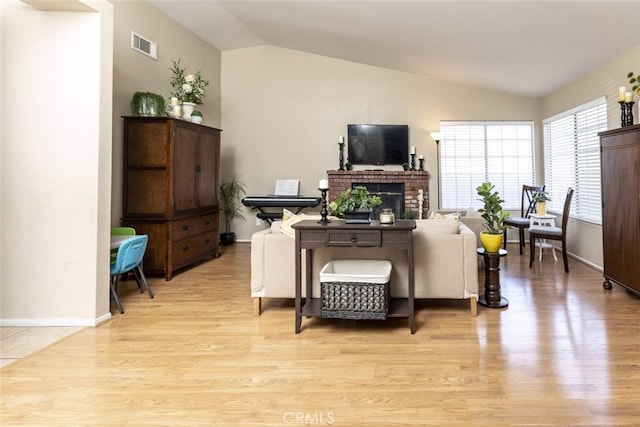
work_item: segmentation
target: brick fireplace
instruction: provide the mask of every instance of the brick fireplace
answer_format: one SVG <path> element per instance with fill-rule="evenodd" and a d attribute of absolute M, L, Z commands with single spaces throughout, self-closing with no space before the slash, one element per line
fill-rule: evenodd
<path fill-rule="evenodd" d="M 362 184 L 403 184 L 404 192 L 404 211 L 414 212 L 418 213 L 419 205 L 418 198 L 419 190 L 423 190 L 423 217 L 425 217 L 429 208 L 429 200 L 428 185 L 429 173 L 425 171 L 380 171 L 376 170 L 364 171 L 342 171 L 332 170 L 327 172 L 329 184 L 328 201 L 333 201 L 342 192 L 351 188 L 353 183 Z"/>

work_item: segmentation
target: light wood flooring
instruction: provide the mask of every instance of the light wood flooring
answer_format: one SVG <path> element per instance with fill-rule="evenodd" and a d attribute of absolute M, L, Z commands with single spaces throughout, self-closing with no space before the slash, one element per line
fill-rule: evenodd
<path fill-rule="evenodd" d="M 1 369 L 0 426 L 276 426 L 301 425 L 370 426 L 420 425 L 449 426 L 635 426 L 640 424 L 640 299 L 615 285 L 612 291 L 603 291 L 601 273 L 570 258 L 570 274 L 548 254 L 529 271 L 527 255 L 519 257 L 516 245 L 502 261 L 502 290 L 511 303 L 507 309 L 478 308 L 478 318 L 470 316 L 467 302 L 431 301 L 418 304 L 416 335 L 410 335 L 406 319 L 359 321 L 303 319 L 303 332 L 294 335 L 293 301 L 265 300 L 261 317 L 253 317 L 249 289 L 249 243 L 223 248 L 222 256 L 177 275 L 172 281 L 150 279 L 156 299 L 139 294 L 133 280 L 119 288 L 126 314 L 114 313 L 113 319 L 96 328 L 86 328 Z"/>

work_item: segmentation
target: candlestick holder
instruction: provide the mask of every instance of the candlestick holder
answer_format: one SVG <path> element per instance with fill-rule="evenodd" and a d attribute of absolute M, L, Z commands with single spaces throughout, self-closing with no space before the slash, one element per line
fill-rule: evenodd
<path fill-rule="evenodd" d="M 412 153 L 411 156 L 411 165 L 410 169 L 411 171 L 415 171 L 416 170 L 415 166 L 416 166 L 415 158 L 416 154 L 414 153 Z"/>
<path fill-rule="evenodd" d="M 625 102 L 625 107 L 626 111 L 625 116 L 626 114 L 626 121 L 624 126 L 632 126 L 634 121 L 633 114 L 633 106 L 635 102 L 631 101 L 632 102 Z"/>
<path fill-rule="evenodd" d="M 325 225 L 329 223 L 331 221 L 327 219 L 328 214 L 327 203 L 327 193 L 328 189 L 324 189 L 320 188 L 319 189 L 321 193 L 322 200 L 321 205 L 321 219 L 317 222 L 320 224 Z"/>
<path fill-rule="evenodd" d="M 424 160 L 423 158 L 419 158 L 419 171 L 424 171 Z"/>
<path fill-rule="evenodd" d="M 339 169 L 337 170 L 343 171 L 345 170 L 344 163 L 344 152 L 343 154 L 344 146 L 344 142 L 339 142 Z"/>
<path fill-rule="evenodd" d="M 619 101 L 618 103 L 620 104 L 621 112 L 621 127 L 625 127 L 627 122 L 627 117 L 626 110 L 627 112 L 626 106 L 624 101 Z"/>

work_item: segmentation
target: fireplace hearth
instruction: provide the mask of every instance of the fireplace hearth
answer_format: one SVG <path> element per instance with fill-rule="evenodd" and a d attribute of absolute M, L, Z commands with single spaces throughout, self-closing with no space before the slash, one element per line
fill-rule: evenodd
<path fill-rule="evenodd" d="M 425 171 L 340 171 L 332 170 L 327 172 L 329 183 L 328 201 L 334 201 L 340 193 L 357 185 L 365 185 L 369 191 L 383 198 L 383 205 L 379 208 L 386 207 L 392 208 L 397 219 L 404 218 L 405 212 L 413 212 L 419 218 L 419 205 L 418 198 L 421 190 L 423 197 L 422 213 L 424 218 L 429 208 L 428 185 L 429 174 Z"/>

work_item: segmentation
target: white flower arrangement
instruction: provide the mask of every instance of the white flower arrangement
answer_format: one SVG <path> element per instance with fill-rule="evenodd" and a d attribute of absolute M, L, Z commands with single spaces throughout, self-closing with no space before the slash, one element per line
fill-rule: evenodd
<path fill-rule="evenodd" d="M 171 85 L 173 89 L 172 96 L 176 97 L 183 102 L 190 102 L 200 106 L 203 102 L 205 89 L 209 82 L 203 78 L 199 70 L 194 74 L 189 74 L 185 76 L 185 71 L 186 69 L 180 66 L 180 59 L 177 61 L 173 61 L 173 65 L 170 69 L 173 74 L 171 80 Z"/>

